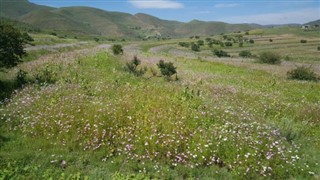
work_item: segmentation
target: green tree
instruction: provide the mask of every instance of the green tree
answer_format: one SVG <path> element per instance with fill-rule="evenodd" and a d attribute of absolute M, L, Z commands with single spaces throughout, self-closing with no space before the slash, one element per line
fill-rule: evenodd
<path fill-rule="evenodd" d="M 24 45 L 33 40 L 27 33 L 22 34 L 19 30 L 10 25 L 6 24 L 0 23 L 0 68 L 8 68 L 16 66 L 20 61 L 21 63 L 21 59 L 25 54 L 26 56 L 26 52 L 24 49 Z"/>

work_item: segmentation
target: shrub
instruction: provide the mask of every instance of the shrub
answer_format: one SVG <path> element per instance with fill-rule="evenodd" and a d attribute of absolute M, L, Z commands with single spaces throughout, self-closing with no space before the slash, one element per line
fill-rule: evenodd
<path fill-rule="evenodd" d="M 320 51 L 320 46 L 319 47 L 318 45 L 317 50 Z"/>
<path fill-rule="evenodd" d="M 269 39 L 269 42 L 273 42 L 273 39 Z"/>
<path fill-rule="evenodd" d="M 167 78 L 169 79 L 172 75 L 177 73 L 176 70 L 176 66 L 175 68 L 172 62 L 165 62 L 162 60 L 161 59 L 157 65 L 160 70 L 161 74 Z"/>
<path fill-rule="evenodd" d="M 230 55 L 226 52 L 222 50 L 215 50 L 213 51 L 214 55 L 215 55 L 219 57 L 230 57 Z"/>
<path fill-rule="evenodd" d="M 113 54 L 117 55 L 122 54 L 123 54 L 123 50 L 121 45 L 117 44 L 113 45 L 112 48 Z"/>
<path fill-rule="evenodd" d="M 318 81 L 319 79 L 319 78 L 310 68 L 302 66 L 298 67 L 297 68 L 287 72 L 288 78 L 291 79 L 301 80 L 310 81 Z"/>
<path fill-rule="evenodd" d="M 243 42 L 240 42 L 239 45 L 239 47 L 243 47 Z"/>
<path fill-rule="evenodd" d="M 249 43 L 254 44 L 254 40 L 252 38 L 251 40 L 250 38 Z"/>
<path fill-rule="evenodd" d="M 259 61 L 260 63 L 273 64 L 280 64 L 281 62 L 281 58 L 279 54 L 272 52 L 266 51 L 268 52 L 262 52 L 259 57 Z"/>
<path fill-rule="evenodd" d="M 229 47 L 228 46 L 230 47 L 231 45 L 232 47 L 233 43 L 228 41 L 229 42 L 225 42 L 225 46 Z"/>
<path fill-rule="evenodd" d="M 202 40 L 198 40 L 197 43 L 198 46 L 203 46 L 204 45 L 204 41 Z"/>
<path fill-rule="evenodd" d="M 191 50 L 196 51 L 194 52 L 199 52 L 200 50 L 200 46 L 194 43 L 192 43 L 191 46 Z"/>
<path fill-rule="evenodd" d="M 43 67 L 35 74 L 35 80 L 37 84 L 46 86 L 46 85 L 50 84 L 54 84 L 57 80 L 57 73 L 52 66 L 47 65 Z"/>
<path fill-rule="evenodd" d="M 300 40 L 301 43 L 307 43 L 307 40 L 301 39 L 303 40 Z"/>
<path fill-rule="evenodd" d="M 136 57 L 138 56 L 134 56 L 134 59 L 133 57 L 132 61 L 126 63 L 127 70 L 131 73 L 137 76 L 141 76 L 145 74 L 146 70 L 146 68 L 140 69 L 138 71 L 137 66 L 141 64 L 141 61 Z"/>
<path fill-rule="evenodd" d="M 16 82 L 16 87 L 21 87 L 25 84 L 27 83 L 27 78 L 26 80 L 27 72 L 24 71 L 20 69 L 17 73 L 16 75 L 16 79 L 15 84 Z"/>
<path fill-rule="evenodd" d="M 185 47 L 187 48 L 191 45 L 189 43 L 185 42 L 179 42 L 178 44 L 183 47 Z"/>
<path fill-rule="evenodd" d="M 100 39 L 96 37 L 93 39 L 97 42 L 99 42 Z"/>
<path fill-rule="evenodd" d="M 251 52 L 247 50 L 244 50 L 240 52 L 239 55 L 240 57 L 244 57 L 247 58 L 252 56 Z"/>

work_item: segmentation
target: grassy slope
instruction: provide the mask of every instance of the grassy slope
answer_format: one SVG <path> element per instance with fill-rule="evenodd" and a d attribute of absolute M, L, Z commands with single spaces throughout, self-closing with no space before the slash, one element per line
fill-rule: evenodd
<path fill-rule="evenodd" d="M 319 117 L 320 83 L 288 81 L 265 72 L 211 62 L 207 62 L 185 58 L 175 58 L 174 62 L 178 67 L 180 82 L 167 82 L 160 78 L 147 79 L 134 77 L 123 70 L 123 61 L 106 53 L 89 51 L 94 54 L 70 62 L 70 57 L 62 59 L 63 63 L 54 61 L 47 66 L 31 66 L 26 64 L 30 73 L 51 72 L 58 82 L 48 86 L 30 85 L 14 95 L 11 102 L 0 108 L 1 116 L 0 177 L 15 178 L 83 177 L 87 176 L 93 179 L 102 178 L 119 178 L 132 173 L 137 177 L 168 178 L 212 178 L 225 179 L 246 177 L 261 178 L 261 174 L 281 179 L 292 177 L 311 178 L 313 173 L 319 174 Z M 60 164 L 64 160 L 66 165 Z"/>
<path fill-rule="evenodd" d="M 9 18 L 16 18 L 20 16 L 28 13 L 32 11 L 39 10 L 48 10 L 53 9 L 53 8 L 45 6 L 37 5 L 33 3 L 31 3 L 26 0 L 17 0 L 13 1 L 7 0 L 0 0 L 0 15 Z"/>

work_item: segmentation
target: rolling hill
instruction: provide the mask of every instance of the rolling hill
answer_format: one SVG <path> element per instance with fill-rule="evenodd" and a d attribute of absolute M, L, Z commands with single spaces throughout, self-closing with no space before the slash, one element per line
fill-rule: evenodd
<path fill-rule="evenodd" d="M 194 35 L 200 35 L 200 36 L 253 29 L 261 26 L 253 24 L 229 24 L 221 22 L 207 22 L 195 20 L 185 23 L 174 21 L 163 20 L 156 17 L 141 13 L 133 15 L 126 13 L 106 11 L 89 7 L 74 7 L 54 8 L 45 6 L 41 6 L 24 0 L 11 1 L 7 0 L 0 0 L 1 8 L 0 16 L 13 19 L 25 23 L 29 24 L 37 28 L 45 30 L 65 32 L 70 34 L 79 35 L 100 35 L 110 37 L 133 37 L 137 38 L 160 37 L 186 37 Z"/>

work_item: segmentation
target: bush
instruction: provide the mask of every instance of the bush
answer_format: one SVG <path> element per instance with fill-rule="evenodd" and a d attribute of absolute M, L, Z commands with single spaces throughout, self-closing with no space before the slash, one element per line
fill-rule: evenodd
<path fill-rule="evenodd" d="M 319 78 L 310 68 L 302 66 L 300 66 L 293 70 L 287 72 L 288 78 L 291 79 L 301 80 L 310 81 L 318 81 L 319 79 Z"/>
<path fill-rule="evenodd" d="M 197 43 L 198 46 L 203 46 L 204 45 L 204 41 L 202 40 L 198 40 Z"/>
<path fill-rule="evenodd" d="M 301 39 L 303 40 L 300 40 L 301 43 L 307 43 L 307 40 Z"/>
<path fill-rule="evenodd" d="M 127 70 L 131 73 L 137 76 L 141 76 L 145 74 L 146 70 L 146 68 L 140 69 L 138 71 L 137 66 L 141 64 L 141 61 L 136 57 L 138 56 L 134 56 L 134 59 L 133 57 L 132 61 L 126 63 Z"/>
<path fill-rule="evenodd" d="M 214 55 L 215 55 L 219 57 L 230 57 L 230 55 L 226 52 L 222 50 L 215 50 L 213 51 Z"/>
<path fill-rule="evenodd" d="M 320 46 L 319 47 L 318 45 L 317 50 L 320 51 Z"/>
<path fill-rule="evenodd" d="M 16 75 L 16 79 L 15 84 L 16 82 L 16 87 L 18 87 L 18 88 L 23 86 L 23 85 L 27 83 L 27 78 L 26 80 L 27 72 L 24 71 L 20 69 L 17 73 Z"/>
<path fill-rule="evenodd" d="M 281 62 L 281 56 L 279 54 L 272 52 L 266 51 L 268 52 L 262 52 L 259 57 L 259 61 L 260 63 L 273 64 L 280 64 Z"/>
<path fill-rule="evenodd" d="M 254 44 L 254 40 L 252 38 L 251 40 L 250 38 L 249 43 Z"/>
<path fill-rule="evenodd" d="M 252 56 L 251 52 L 247 50 L 244 50 L 240 52 L 239 55 L 241 57 L 247 58 Z"/>
<path fill-rule="evenodd" d="M 53 66 L 52 66 L 47 65 L 38 70 L 38 71 L 35 75 L 35 83 L 45 86 L 49 84 L 53 84 L 57 81 L 57 77 L 58 73 L 56 71 Z"/>
<path fill-rule="evenodd" d="M 187 48 L 191 45 L 189 43 L 185 42 L 180 42 L 178 43 L 181 47 L 185 47 Z"/>
<path fill-rule="evenodd" d="M 117 44 L 116 44 L 112 46 L 112 50 L 114 55 L 116 55 L 123 54 L 123 50 L 121 45 Z"/>
<path fill-rule="evenodd" d="M 191 46 L 191 50 L 196 51 L 194 52 L 199 52 L 200 50 L 200 46 L 196 45 L 198 44 L 192 43 Z"/>
<path fill-rule="evenodd" d="M 167 78 L 169 79 L 172 75 L 177 73 L 176 70 L 176 66 L 175 68 L 172 62 L 165 62 L 162 60 L 161 59 L 157 65 L 160 70 L 161 74 Z"/>
<path fill-rule="evenodd" d="M 225 42 L 225 46 L 228 47 L 229 45 L 229 47 L 233 45 L 233 43 L 228 41 L 229 42 Z"/>

